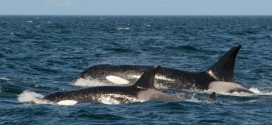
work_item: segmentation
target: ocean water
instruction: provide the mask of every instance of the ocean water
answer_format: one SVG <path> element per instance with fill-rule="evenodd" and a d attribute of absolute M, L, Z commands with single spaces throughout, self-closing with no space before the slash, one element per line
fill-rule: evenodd
<path fill-rule="evenodd" d="M 0 124 L 238 124 L 272 124 L 270 116 L 272 115 L 272 100 L 258 100 L 258 98 L 272 98 L 272 16 L 266 16 L 156 16 L 56 16 L 0 16 Z M 58 91 L 79 89 L 85 87 L 75 85 L 79 74 L 88 67 L 98 64 L 116 64 L 159 65 L 194 72 L 203 71 L 211 66 L 232 47 L 238 44 L 243 45 L 236 59 L 235 72 L 235 80 L 247 88 L 254 90 L 257 94 L 253 95 L 235 94 L 219 94 L 217 103 L 212 103 L 207 100 L 209 92 L 169 92 L 186 100 L 181 102 L 167 102 L 155 101 L 116 105 L 86 103 L 69 106 L 64 106 L 45 103 L 41 98 L 45 95 Z M 35 100 L 37 104 L 22 103 L 29 100 Z M 93 85 L 104 84 L 98 82 Z"/>

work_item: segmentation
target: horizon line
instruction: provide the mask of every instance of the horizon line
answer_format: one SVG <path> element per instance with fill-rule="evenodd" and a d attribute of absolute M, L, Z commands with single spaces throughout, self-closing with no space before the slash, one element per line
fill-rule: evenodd
<path fill-rule="evenodd" d="M 264 14 L 262 15 L 250 14 L 243 14 L 239 15 L 233 14 L 221 14 L 223 15 L 217 14 L 219 15 L 213 14 L 208 15 L 210 14 L 190 14 L 192 15 L 187 14 L 181 15 L 169 14 L 165 15 L 167 14 L 160 14 L 162 15 L 156 14 L 145 15 L 137 14 L 126 15 L 124 14 L 125 15 L 119 14 L 91 14 L 93 15 L 85 14 L 0 14 L 0 16 L 272 16 L 272 15 L 268 15 Z"/>

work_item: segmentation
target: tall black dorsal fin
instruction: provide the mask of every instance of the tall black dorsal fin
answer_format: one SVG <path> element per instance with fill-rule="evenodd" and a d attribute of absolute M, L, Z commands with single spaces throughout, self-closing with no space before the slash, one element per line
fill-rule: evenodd
<path fill-rule="evenodd" d="M 132 86 L 134 87 L 147 89 L 148 88 L 155 88 L 154 85 L 154 81 L 155 75 L 161 67 L 162 66 L 156 66 L 143 73 L 136 83 Z"/>
<path fill-rule="evenodd" d="M 219 81 L 233 82 L 234 80 L 234 70 L 235 60 L 238 53 L 241 47 L 241 45 L 237 45 L 232 48 L 217 62 L 206 72 Z"/>

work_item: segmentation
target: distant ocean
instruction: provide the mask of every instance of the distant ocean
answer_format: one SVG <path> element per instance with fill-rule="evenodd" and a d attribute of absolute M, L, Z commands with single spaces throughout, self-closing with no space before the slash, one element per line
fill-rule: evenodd
<path fill-rule="evenodd" d="M 272 101 L 266 101 L 256 100 L 257 97 L 272 97 L 272 16 L 0 16 L 0 124 L 56 124 L 60 125 L 75 124 L 173 124 L 234 124 L 238 125 L 245 124 L 271 124 L 272 106 Z M 235 67 L 235 80 L 258 94 L 252 95 L 234 94 L 218 95 L 217 103 L 212 103 L 207 100 L 209 92 L 172 92 L 177 96 L 186 100 L 182 102 L 162 102 L 158 101 L 115 105 L 85 103 L 72 106 L 64 106 L 48 104 L 26 104 L 22 102 L 36 96 L 40 97 L 54 92 L 84 88 L 76 84 L 79 73 L 91 66 L 98 64 L 116 64 L 159 65 L 194 72 L 205 70 L 211 66 L 232 47 L 238 44 L 243 45 L 237 57 Z M 22 93 L 28 94 L 25 98 L 19 98 Z"/>

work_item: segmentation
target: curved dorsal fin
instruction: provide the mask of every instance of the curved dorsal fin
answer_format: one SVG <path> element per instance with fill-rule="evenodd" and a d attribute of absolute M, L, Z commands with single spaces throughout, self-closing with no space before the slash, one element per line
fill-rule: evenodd
<path fill-rule="evenodd" d="M 133 85 L 132 86 L 134 87 L 146 89 L 149 88 L 155 88 L 154 85 L 154 81 L 155 75 L 161 67 L 162 66 L 156 66 L 143 73 L 136 83 Z"/>
<path fill-rule="evenodd" d="M 237 45 L 232 48 L 217 62 L 207 71 L 209 74 L 219 81 L 223 81 L 232 82 L 234 81 L 234 70 L 235 60 L 238 53 L 241 47 L 241 45 Z"/>

